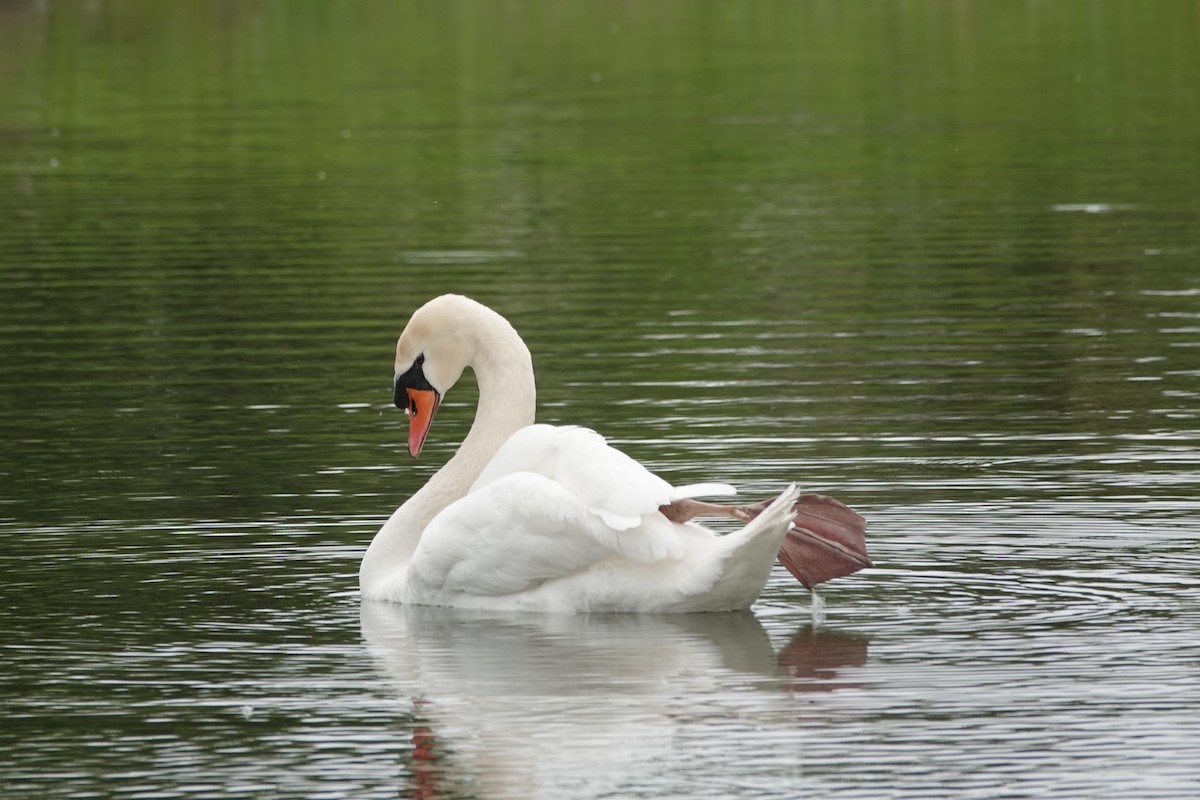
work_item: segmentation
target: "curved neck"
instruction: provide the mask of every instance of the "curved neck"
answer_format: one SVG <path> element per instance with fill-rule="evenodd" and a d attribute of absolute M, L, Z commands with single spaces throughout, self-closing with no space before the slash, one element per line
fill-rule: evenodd
<path fill-rule="evenodd" d="M 523 341 L 506 321 L 496 315 L 494 321 L 480 327 L 475 356 L 467 365 L 476 373 L 479 397 L 475 419 L 467 435 L 452 458 L 428 480 L 426 484 L 396 510 L 372 540 L 360 568 L 360 585 L 364 597 L 386 596 L 394 581 L 402 580 L 406 568 L 425 528 L 433 518 L 452 502 L 464 496 L 503 443 L 516 431 L 533 423 L 535 414 L 536 394 L 531 356 Z"/>

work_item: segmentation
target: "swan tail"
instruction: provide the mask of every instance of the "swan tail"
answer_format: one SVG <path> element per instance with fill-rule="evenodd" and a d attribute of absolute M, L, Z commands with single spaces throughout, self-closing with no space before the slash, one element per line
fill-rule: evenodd
<path fill-rule="evenodd" d="M 748 523 L 740 530 L 715 538 L 724 554 L 720 558 L 721 570 L 716 584 L 709 589 L 711 598 L 721 598 L 720 610 L 748 607 L 757 597 L 768 579 L 773 563 L 790 526 L 793 514 L 792 507 L 800 495 L 794 484 L 777 497 L 760 505 L 752 515 L 734 515 Z M 729 512 L 733 509 L 726 506 L 725 511 Z"/>

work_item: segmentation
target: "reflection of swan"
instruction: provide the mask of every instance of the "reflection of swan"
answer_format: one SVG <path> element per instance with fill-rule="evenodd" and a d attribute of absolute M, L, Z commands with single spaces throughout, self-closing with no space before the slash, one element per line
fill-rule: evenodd
<path fill-rule="evenodd" d="M 844 668 L 864 666 L 867 659 L 867 643 L 865 639 L 835 632 L 807 627 L 797 633 L 778 655 L 777 661 L 790 680 L 786 681 L 789 689 L 799 692 L 829 691 L 844 688 L 845 684 L 831 682 Z"/>
<path fill-rule="evenodd" d="M 505 798 L 622 796 L 622 787 L 661 788 L 660 794 L 679 795 L 679 783 L 736 780 L 738 769 L 754 770 L 738 756 L 755 752 L 765 738 L 793 740 L 798 706 L 790 689 L 795 675 L 809 690 L 834 685 L 837 671 L 865 663 L 866 644 L 838 634 L 801 634 L 778 658 L 764 629 L 753 615 L 514 615 L 483 611 L 362 603 L 362 632 L 380 668 L 408 703 L 412 722 L 407 792 Z M 736 735 L 739 741 L 716 742 L 714 738 Z M 829 657 L 812 651 L 828 646 Z"/>
<path fill-rule="evenodd" d="M 863 518 L 833 500 L 812 495 L 801 501 L 793 485 L 772 502 L 734 508 L 699 502 L 697 496 L 734 492 L 721 483 L 675 488 L 608 444 L 598 434 L 582 428 L 533 425 L 535 401 L 534 377 L 529 350 L 509 323 L 493 311 L 467 298 L 446 294 L 415 311 L 397 344 L 395 400 L 410 413 L 409 450 L 417 456 L 442 398 L 469 366 L 476 372 L 480 401 L 474 425 L 454 457 L 390 517 L 372 542 L 359 571 L 363 597 L 409 603 L 495 609 L 508 608 L 577 611 L 718 611 L 748 608 L 760 594 L 777 556 L 807 586 L 869 566 L 862 540 Z M 699 514 L 728 513 L 746 524 L 723 537 L 690 521 Z M 798 513 L 805 524 L 791 525 Z"/>

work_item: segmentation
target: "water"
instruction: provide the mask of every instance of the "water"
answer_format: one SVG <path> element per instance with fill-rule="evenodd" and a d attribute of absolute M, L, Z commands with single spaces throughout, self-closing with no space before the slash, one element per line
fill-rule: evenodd
<path fill-rule="evenodd" d="M 1193 797 L 1200 788 L 1200 559 L 1195 549 L 1200 517 L 1200 164 L 1199 51 L 1191 3 L 496 4 L 7 3 L 0 7 L 0 385 L 0 570 L 0 793 L 7 797 Z M 405 455 L 405 418 L 389 405 L 392 344 L 410 310 L 440 291 L 464 291 L 506 313 L 534 350 L 542 420 L 589 424 L 673 481 L 730 480 L 756 498 L 795 478 L 866 513 L 875 568 L 827 586 L 822 610 L 780 570 L 749 616 L 560 618 L 359 606 L 356 565 L 375 528 L 443 462 L 467 429 L 475 400 L 470 383 L 449 395 L 420 462 Z"/>

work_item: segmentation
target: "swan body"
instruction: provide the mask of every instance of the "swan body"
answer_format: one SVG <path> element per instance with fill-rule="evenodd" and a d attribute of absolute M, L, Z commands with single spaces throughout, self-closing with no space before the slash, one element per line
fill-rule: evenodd
<path fill-rule="evenodd" d="M 395 400 L 410 413 L 409 453 L 418 455 L 442 397 L 468 366 L 476 373 L 480 399 L 475 421 L 456 454 L 384 523 L 368 548 L 359 570 L 362 597 L 399 603 L 485 609 L 522 609 L 575 612 L 610 611 L 665 612 L 725 611 L 748 608 L 760 594 L 792 524 L 798 492 L 793 484 L 735 532 L 723 535 L 690 521 L 672 521 L 665 512 L 697 497 L 734 494 L 725 483 L 674 487 L 587 428 L 534 424 L 535 388 L 530 353 L 512 326 L 493 310 L 463 296 L 445 295 L 429 302 L 414 313 L 397 343 Z"/>

